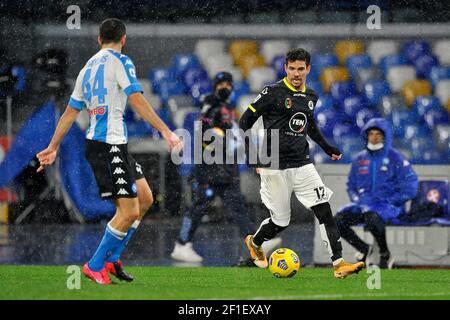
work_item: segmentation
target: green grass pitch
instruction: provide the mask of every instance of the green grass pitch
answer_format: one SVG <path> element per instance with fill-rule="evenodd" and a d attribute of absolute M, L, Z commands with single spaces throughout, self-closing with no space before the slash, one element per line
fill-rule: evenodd
<path fill-rule="evenodd" d="M 128 267 L 127 270 L 136 277 L 133 283 L 119 282 L 112 277 L 117 284 L 106 286 L 96 285 L 81 274 L 80 289 L 69 290 L 67 286 L 68 278 L 67 267 L 45 266 L 0 266 L 0 299 L 150 299 L 181 300 L 200 299 L 254 299 L 258 300 L 325 299 L 450 299 L 450 270 L 417 270 L 405 269 L 381 270 L 381 288 L 369 290 L 367 284 L 371 275 L 364 270 L 343 280 L 334 279 L 331 268 L 302 268 L 295 277 L 287 279 L 276 279 L 268 271 L 255 268 L 229 268 L 209 267 L 187 268 L 163 267 Z"/>

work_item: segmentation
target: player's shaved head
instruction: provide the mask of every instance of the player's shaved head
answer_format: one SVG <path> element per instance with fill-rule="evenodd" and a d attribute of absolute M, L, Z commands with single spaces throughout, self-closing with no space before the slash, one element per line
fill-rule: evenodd
<path fill-rule="evenodd" d="M 126 34 L 126 29 L 125 25 L 121 20 L 114 18 L 110 18 L 103 21 L 100 26 L 99 33 L 100 40 L 102 44 L 112 43 L 116 43 L 120 42 L 122 37 Z"/>

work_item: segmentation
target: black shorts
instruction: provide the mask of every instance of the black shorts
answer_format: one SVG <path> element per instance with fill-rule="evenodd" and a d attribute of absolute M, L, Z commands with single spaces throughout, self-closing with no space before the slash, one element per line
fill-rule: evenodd
<path fill-rule="evenodd" d="M 137 190 L 136 181 L 144 177 L 141 165 L 138 164 L 132 156 L 128 154 L 127 148 L 127 144 L 113 145 L 93 140 L 86 139 L 86 157 L 92 168 L 99 190 L 100 197 L 103 199 L 130 198 L 137 197 Z"/>

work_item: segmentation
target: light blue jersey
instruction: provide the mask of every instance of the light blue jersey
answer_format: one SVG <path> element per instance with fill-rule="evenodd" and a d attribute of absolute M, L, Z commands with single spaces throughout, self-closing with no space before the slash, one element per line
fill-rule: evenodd
<path fill-rule="evenodd" d="M 109 144 L 123 144 L 127 143 L 127 129 L 124 120 L 124 114 L 127 102 L 127 97 L 133 93 L 143 91 L 136 77 L 135 67 L 131 59 L 125 55 L 108 48 L 101 50 L 89 60 L 79 74 L 76 81 L 75 87 L 69 102 L 69 106 L 78 110 L 87 109 L 89 116 L 89 124 L 86 135 L 87 139 L 105 142 Z"/>

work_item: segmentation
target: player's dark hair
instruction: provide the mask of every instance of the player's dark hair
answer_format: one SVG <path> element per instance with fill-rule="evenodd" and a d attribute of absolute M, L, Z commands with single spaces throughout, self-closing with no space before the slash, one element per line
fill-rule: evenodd
<path fill-rule="evenodd" d="M 121 20 L 114 18 L 110 18 L 103 21 L 100 26 L 99 31 L 99 35 L 103 44 L 108 43 L 116 43 L 120 42 L 121 38 L 126 34 L 126 29 L 125 25 Z"/>
<path fill-rule="evenodd" d="M 301 61 L 305 61 L 306 66 L 310 65 L 311 56 L 309 52 L 302 48 L 298 48 L 296 49 L 290 50 L 286 55 L 285 64 L 286 66 L 289 62 L 293 62 L 299 60 Z"/>

